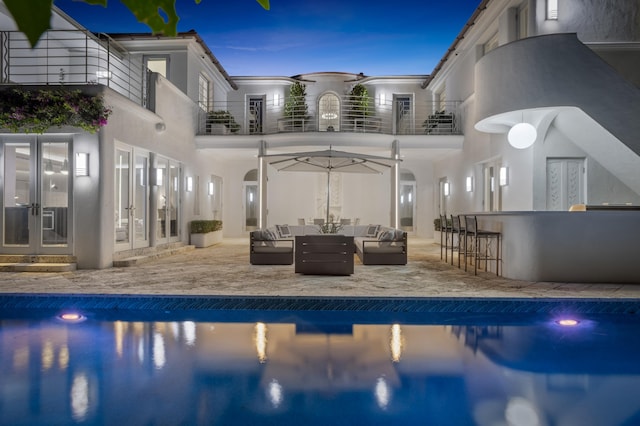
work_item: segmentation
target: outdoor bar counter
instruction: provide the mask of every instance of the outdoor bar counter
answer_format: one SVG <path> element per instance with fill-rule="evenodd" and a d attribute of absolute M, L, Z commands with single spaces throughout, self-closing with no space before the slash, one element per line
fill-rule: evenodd
<path fill-rule="evenodd" d="M 568 212 L 552 211 L 477 213 L 478 227 L 487 230 L 500 231 L 502 235 L 501 255 L 502 259 L 501 272 L 505 278 L 529 281 L 596 283 L 640 283 L 640 211 L 639 207 L 622 209 L 595 207 L 594 210 Z"/>

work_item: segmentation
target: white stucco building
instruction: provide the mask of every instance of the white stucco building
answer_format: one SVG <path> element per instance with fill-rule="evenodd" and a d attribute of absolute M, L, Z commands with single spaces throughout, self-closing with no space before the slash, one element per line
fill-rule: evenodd
<path fill-rule="evenodd" d="M 0 3 L 0 89 L 9 90 L 17 85 L 32 88 L 76 87 L 87 93 L 101 93 L 112 112 L 107 125 L 94 134 L 70 127 L 54 128 L 43 134 L 0 132 L 0 186 L 3 217 L 1 255 L 62 255 L 75 257 L 78 268 L 104 268 L 139 249 L 156 250 L 189 243 L 188 223 L 197 219 L 223 219 L 225 237 L 242 237 L 251 229 L 326 216 L 326 173 L 280 173 L 257 155 L 328 149 L 387 156 L 400 155 L 400 166 L 381 175 L 334 174 L 331 183 L 331 213 L 334 217 L 402 227 L 416 237 L 433 237 L 433 220 L 443 214 L 501 211 L 566 211 L 572 204 L 640 204 L 640 4 L 632 1 L 564 0 L 483 0 L 435 69 L 416 76 L 370 76 L 328 71 L 295 76 L 229 76 L 195 31 L 170 38 L 138 34 L 93 35 L 55 7 L 52 28 L 31 51 Z M 523 150 L 508 143 L 508 132 L 517 123 L 529 123 L 535 128 L 534 143 Z M 290 116 L 291 88 L 296 83 L 304 84 L 306 107 Z M 207 111 L 228 111 L 237 125 L 222 127 Z M 366 112 L 354 108 L 353 87 L 366 88 Z M 78 169 L 79 154 L 89 162 L 87 176 Z"/>

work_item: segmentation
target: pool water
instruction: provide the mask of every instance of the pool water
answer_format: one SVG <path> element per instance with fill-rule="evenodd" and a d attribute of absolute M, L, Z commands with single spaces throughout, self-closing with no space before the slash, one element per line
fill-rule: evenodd
<path fill-rule="evenodd" d="M 247 298 L 241 299 L 0 296 L 0 425 L 256 425 L 415 425 L 640 425 L 640 302 L 461 300 L 425 299 L 311 299 Z"/>

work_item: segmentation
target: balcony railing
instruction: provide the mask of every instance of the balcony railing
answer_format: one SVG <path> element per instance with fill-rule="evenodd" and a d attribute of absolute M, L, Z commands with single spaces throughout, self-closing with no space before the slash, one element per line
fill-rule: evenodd
<path fill-rule="evenodd" d="M 209 105 L 207 111 L 200 109 L 199 126 L 198 133 L 202 135 L 256 135 L 297 132 L 327 132 L 372 133 L 399 135 L 461 135 L 460 101 L 450 101 L 444 105 L 425 102 L 410 106 L 405 102 L 389 101 L 381 104 L 373 98 L 361 99 L 346 96 L 341 98 L 335 97 L 335 105 L 327 105 L 307 97 L 306 104 L 300 99 L 287 98 L 282 102 L 277 103 L 267 100 L 259 102 L 252 100 L 249 105 L 242 102 L 217 102 Z M 316 110 L 311 110 L 309 105 L 322 105 Z"/>
<path fill-rule="evenodd" d="M 36 46 L 32 49 L 23 33 L 12 31 L 0 31 L 0 84 L 49 85 L 59 84 L 72 85 L 101 84 L 109 87 L 140 105 L 146 106 L 146 76 L 140 57 L 131 56 L 113 40 L 104 34 L 96 35 L 87 31 L 75 30 L 50 30 L 45 32 Z"/>

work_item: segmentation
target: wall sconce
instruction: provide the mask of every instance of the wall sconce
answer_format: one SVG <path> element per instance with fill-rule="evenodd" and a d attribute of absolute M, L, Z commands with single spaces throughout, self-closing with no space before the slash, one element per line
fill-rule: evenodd
<path fill-rule="evenodd" d="M 89 153 L 85 153 L 77 152 L 75 160 L 75 176 L 78 177 L 89 176 Z"/>
<path fill-rule="evenodd" d="M 449 196 L 450 194 L 450 183 L 448 182 L 444 182 L 443 186 L 443 190 L 444 196 Z"/>
<path fill-rule="evenodd" d="M 278 93 L 274 93 L 273 96 L 273 105 L 275 106 L 279 106 L 280 102 L 280 98 Z"/>
<path fill-rule="evenodd" d="M 208 195 L 212 196 L 213 194 L 214 196 L 214 184 L 213 182 L 209 182 L 208 185 Z"/>
<path fill-rule="evenodd" d="M 473 177 L 471 176 L 467 176 L 466 179 L 466 192 L 472 192 L 473 190 Z"/>
<path fill-rule="evenodd" d="M 508 184 L 508 167 L 502 166 L 499 170 L 499 185 L 502 186 L 507 186 Z"/>
<path fill-rule="evenodd" d="M 186 178 L 186 191 L 188 192 L 192 192 L 193 188 L 193 178 L 190 176 Z"/>
<path fill-rule="evenodd" d="M 112 78 L 112 74 L 111 71 L 99 70 L 100 71 L 96 71 L 96 77 L 99 79 L 110 79 Z"/>
<path fill-rule="evenodd" d="M 546 15 L 546 19 L 549 20 L 557 20 L 558 18 L 558 0 L 547 0 Z"/>
<path fill-rule="evenodd" d="M 381 106 L 385 105 L 386 101 L 386 94 L 384 93 L 380 93 L 379 96 L 379 105 Z"/>

